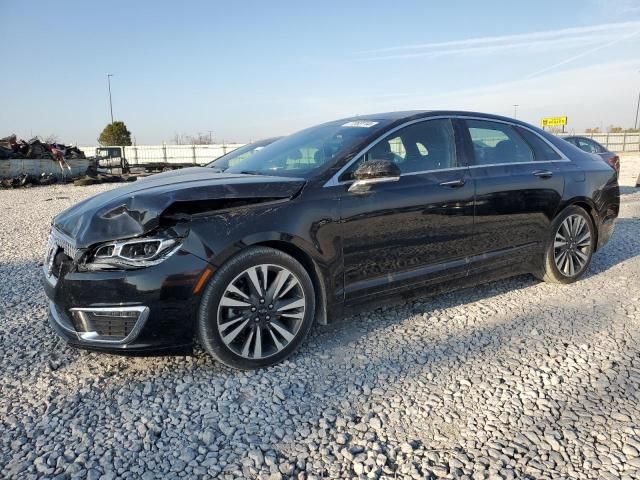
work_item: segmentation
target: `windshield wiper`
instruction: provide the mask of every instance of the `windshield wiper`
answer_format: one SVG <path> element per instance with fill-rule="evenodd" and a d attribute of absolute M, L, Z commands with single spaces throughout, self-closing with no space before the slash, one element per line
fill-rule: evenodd
<path fill-rule="evenodd" d="M 262 175 L 262 173 L 258 171 L 252 170 L 243 170 L 239 173 L 243 174 L 252 175 Z"/>

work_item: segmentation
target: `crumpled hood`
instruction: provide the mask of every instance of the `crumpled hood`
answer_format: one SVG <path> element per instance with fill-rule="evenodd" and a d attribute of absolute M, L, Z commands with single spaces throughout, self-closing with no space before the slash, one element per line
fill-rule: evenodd
<path fill-rule="evenodd" d="M 151 176 L 112 190 L 91 197 L 64 211 L 54 218 L 53 225 L 73 239 L 77 248 L 86 248 L 96 243 L 140 236 L 158 227 L 161 215 L 166 209 L 177 202 L 203 201 L 225 199 L 259 199 L 263 198 L 278 199 L 290 198 L 300 191 L 305 182 L 300 178 L 218 173 L 208 167 L 192 167 Z"/>

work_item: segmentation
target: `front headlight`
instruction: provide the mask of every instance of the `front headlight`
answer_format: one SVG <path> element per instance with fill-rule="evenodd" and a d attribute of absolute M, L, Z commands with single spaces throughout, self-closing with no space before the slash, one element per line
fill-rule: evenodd
<path fill-rule="evenodd" d="M 178 250 L 182 241 L 181 237 L 166 237 L 159 235 L 154 237 L 117 241 L 111 242 L 98 245 L 90 252 L 84 265 L 88 269 L 131 269 L 151 266 L 159 264 Z"/>

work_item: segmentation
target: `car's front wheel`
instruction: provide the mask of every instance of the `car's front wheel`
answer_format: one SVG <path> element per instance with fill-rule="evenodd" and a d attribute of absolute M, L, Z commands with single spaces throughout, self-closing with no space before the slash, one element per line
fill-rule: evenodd
<path fill-rule="evenodd" d="M 315 298 L 313 284 L 307 271 L 296 259 L 281 251 L 267 247 L 250 247 L 228 260 L 213 276 L 203 294 L 198 314 L 197 329 L 198 339 L 205 349 L 215 358 L 229 366 L 244 369 L 259 368 L 277 363 L 285 359 L 299 346 L 311 327 L 315 312 Z"/>
<path fill-rule="evenodd" d="M 576 281 L 587 269 L 591 261 L 595 245 L 596 235 L 592 219 L 583 208 L 574 205 L 567 208 L 557 216 L 552 225 L 549 239 L 545 248 L 545 254 L 540 273 L 536 271 L 536 276 L 546 282 L 567 284 Z"/>

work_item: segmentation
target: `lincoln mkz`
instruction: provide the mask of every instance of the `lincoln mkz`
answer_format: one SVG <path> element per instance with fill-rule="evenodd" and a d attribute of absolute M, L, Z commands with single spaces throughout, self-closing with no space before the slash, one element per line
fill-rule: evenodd
<path fill-rule="evenodd" d="M 619 209 L 617 174 L 604 160 L 522 121 L 486 114 L 445 111 L 412 111 L 359 116 L 322 124 L 279 139 L 237 160 L 154 175 L 86 199 L 54 218 L 45 259 L 43 284 L 49 299 L 50 326 L 71 345 L 109 352 L 189 351 L 197 341 L 217 360 L 243 370 L 278 363 L 295 351 L 315 323 L 325 324 L 362 309 L 526 273 L 548 282 L 564 284 L 576 281 L 588 268 L 594 253 L 609 241 Z"/>

